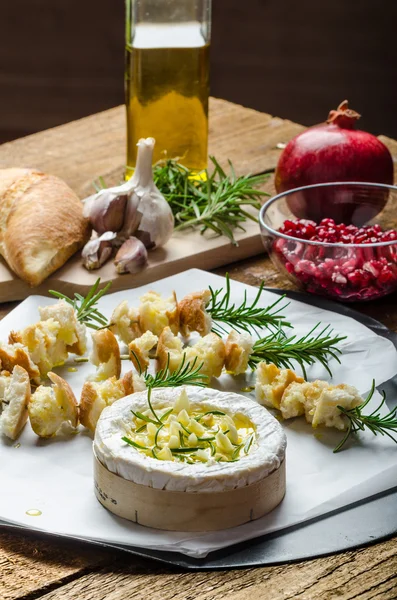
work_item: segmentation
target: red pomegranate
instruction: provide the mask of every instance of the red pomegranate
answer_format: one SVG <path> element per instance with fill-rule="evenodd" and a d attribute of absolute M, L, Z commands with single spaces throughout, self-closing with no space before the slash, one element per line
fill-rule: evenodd
<path fill-rule="evenodd" d="M 361 117 L 358 113 L 348 108 L 348 101 L 343 101 L 337 109 L 330 112 L 327 122 L 308 129 L 291 140 L 281 154 L 276 171 L 275 184 L 278 194 L 294 188 L 320 183 L 352 181 L 393 184 L 393 162 L 389 150 L 379 139 L 370 133 L 354 129 L 355 123 Z M 359 227 L 377 215 L 385 207 L 389 193 L 378 188 L 370 196 L 358 197 L 351 189 L 346 192 L 342 186 L 339 195 L 332 194 L 332 198 L 323 190 L 310 190 L 295 196 L 287 202 L 295 217 L 314 220 L 318 222 L 325 217 L 333 218 L 337 223 L 352 223 Z"/>

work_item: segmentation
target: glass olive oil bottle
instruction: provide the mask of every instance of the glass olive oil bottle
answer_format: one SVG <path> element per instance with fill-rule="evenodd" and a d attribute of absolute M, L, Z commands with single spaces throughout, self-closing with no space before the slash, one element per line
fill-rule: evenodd
<path fill-rule="evenodd" d="M 183 164 L 193 170 L 200 170 L 207 167 L 208 137 L 209 57 L 210 39 L 210 0 L 127 0 L 127 34 L 125 84 L 127 117 L 127 176 L 131 175 L 136 164 L 137 148 L 136 144 L 141 137 L 154 137 L 156 141 L 154 160 L 176 158 Z"/>

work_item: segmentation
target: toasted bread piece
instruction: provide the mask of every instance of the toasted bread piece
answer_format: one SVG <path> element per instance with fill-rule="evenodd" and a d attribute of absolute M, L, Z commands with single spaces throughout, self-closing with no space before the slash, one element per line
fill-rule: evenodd
<path fill-rule="evenodd" d="M 280 409 L 280 405 L 283 394 L 287 387 L 293 382 L 303 383 L 304 379 L 289 369 L 280 369 L 275 365 L 262 362 L 258 364 L 256 372 L 256 387 L 255 385 L 256 399 L 260 404 L 274 408 Z"/>
<path fill-rule="evenodd" d="M 351 409 L 361 404 L 363 400 L 358 391 L 355 387 L 347 384 L 340 384 L 336 386 L 331 385 L 324 388 L 314 407 L 309 414 L 312 419 L 311 421 L 314 428 L 320 425 L 324 425 L 327 427 L 333 427 L 342 430 L 346 429 L 348 421 L 346 417 L 341 412 L 337 406 L 341 406 L 346 409 Z"/>
<path fill-rule="evenodd" d="M 249 358 L 252 352 L 254 341 L 251 335 L 245 332 L 239 333 L 233 330 L 229 334 L 225 346 L 226 355 L 225 358 L 225 367 L 227 371 L 234 375 L 238 375 L 247 372 Z"/>
<path fill-rule="evenodd" d="M 189 336 L 191 332 L 197 331 L 201 336 L 205 336 L 211 331 L 212 325 L 212 321 L 211 317 L 206 311 L 206 307 L 211 298 L 211 293 L 209 289 L 206 289 L 200 292 L 194 292 L 184 297 L 178 304 L 179 312 L 180 325 L 179 329 L 181 334 L 185 337 Z"/>
<path fill-rule="evenodd" d="M 131 371 L 121 379 L 113 377 L 101 382 L 93 382 L 89 381 L 85 383 L 82 390 L 80 406 L 80 422 L 91 431 L 95 431 L 96 425 L 101 413 L 105 407 L 110 405 L 117 400 L 138 391 L 143 391 L 146 387 L 144 380 L 139 375 L 135 374 Z"/>
<path fill-rule="evenodd" d="M 114 310 L 111 319 L 112 326 L 110 327 L 111 331 L 121 339 L 125 344 L 129 344 L 134 339 L 141 336 L 143 332 L 140 327 L 139 322 L 139 310 L 133 307 L 130 308 L 127 301 L 122 301 Z"/>
<path fill-rule="evenodd" d="M 21 343 L 26 347 L 33 362 L 38 366 L 41 376 L 45 377 L 49 371 L 55 367 L 63 364 L 68 357 L 68 353 L 65 342 L 59 338 L 59 334 L 61 327 L 58 321 L 51 318 L 45 321 L 40 321 L 18 332 L 10 332 L 9 339 L 9 343 Z"/>
<path fill-rule="evenodd" d="M 2 402 L 3 402 L 6 389 L 7 386 L 10 380 L 11 374 L 9 371 L 4 370 L 0 372 L 0 412 L 2 407 Z M 1 364 L 0 362 L 0 366 L 1 368 Z"/>
<path fill-rule="evenodd" d="M 93 348 L 90 359 L 93 364 L 98 367 L 95 375 L 90 377 L 90 380 L 95 381 L 102 381 L 112 377 L 120 378 L 121 369 L 121 361 L 119 345 L 113 332 L 107 329 L 103 329 L 92 332 Z"/>
<path fill-rule="evenodd" d="M 0 361 L 4 369 L 10 372 L 12 372 L 15 366 L 18 365 L 22 367 L 27 371 L 30 378 L 34 383 L 40 383 L 40 371 L 36 364 L 33 363 L 28 350 L 23 344 L 17 342 L 11 344 L 7 344 L 0 342 Z"/>
<path fill-rule="evenodd" d="M 67 351 L 82 356 L 86 351 L 86 326 L 77 320 L 76 312 L 72 305 L 71 305 L 61 298 L 57 303 L 43 307 L 39 307 L 40 318 L 43 322 L 52 318 L 60 324 L 60 327 L 57 338 L 65 342 Z"/>
<path fill-rule="evenodd" d="M 142 336 L 132 341 L 129 345 L 129 352 L 130 358 L 136 369 L 139 373 L 143 372 L 148 368 L 149 364 L 149 353 L 152 348 L 156 345 L 158 341 L 158 337 L 151 332 L 147 330 Z"/>
<path fill-rule="evenodd" d="M 28 416 L 28 406 L 30 399 L 31 392 L 30 379 L 28 373 L 23 367 L 16 365 L 14 368 L 11 376 L 6 377 L 7 381 L 5 385 L 3 404 L 4 408 L 0 418 L 0 431 L 6 436 L 13 440 L 17 439 L 26 423 Z"/>
<path fill-rule="evenodd" d="M 72 390 L 67 382 L 53 372 L 49 372 L 48 376 L 53 385 L 49 386 L 39 386 L 31 397 L 28 408 L 30 421 L 33 431 L 40 437 L 53 437 L 64 423 L 69 422 L 73 427 L 77 427 L 78 423 L 78 407 L 76 399 Z"/>
<path fill-rule="evenodd" d="M 128 371 L 121 379 L 124 387 L 125 392 L 125 396 L 132 394 L 136 392 L 143 391 L 147 388 L 146 383 L 144 377 L 132 371 Z"/>
<path fill-rule="evenodd" d="M 160 370 L 165 369 L 168 365 L 170 372 L 174 372 L 178 368 L 182 361 L 183 357 L 183 346 L 182 341 L 178 336 L 173 334 L 170 327 L 165 327 L 160 335 L 158 339 L 157 352 L 157 369 Z"/>
<path fill-rule="evenodd" d="M 168 365 L 170 372 L 174 372 L 181 365 L 185 354 L 185 364 L 195 362 L 195 368 L 201 366 L 200 372 L 209 377 L 219 377 L 223 368 L 225 359 L 225 346 L 223 340 L 213 332 L 200 339 L 192 346 L 183 347 L 181 339 L 173 334 L 169 328 L 165 328 L 160 336 L 157 349 L 158 369 L 163 369 Z"/>
<path fill-rule="evenodd" d="M 140 298 L 139 313 L 139 324 L 142 332 L 149 331 L 158 336 L 160 335 L 164 328 L 168 326 L 175 335 L 179 330 L 179 310 L 175 290 L 170 297 L 164 299 L 159 293 L 153 291 L 149 291 Z"/>
<path fill-rule="evenodd" d="M 200 339 L 192 346 L 190 346 L 185 349 L 186 355 L 186 361 L 192 364 L 194 360 L 196 360 L 195 367 L 202 365 L 199 372 L 210 377 L 220 377 L 225 361 L 225 345 L 223 339 L 214 333 L 210 333 Z"/>

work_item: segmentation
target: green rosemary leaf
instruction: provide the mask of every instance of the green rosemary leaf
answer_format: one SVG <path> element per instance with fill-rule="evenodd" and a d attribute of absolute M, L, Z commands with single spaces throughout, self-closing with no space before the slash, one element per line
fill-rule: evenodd
<path fill-rule="evenodd" d="M 182 423 L 179 423 L 180 425 L 187 434 L 188 435 L 190 435 L 192 432 L 187 429 Z"/>
<path fill-rule="evenodd" d="M 163 423 L 167 418 L 173 411 L 173 408 L 170 409 L 163 414 L 160 418 L 160 419 Z"/>
<path fill-rule="evenodd" d="M 314 328 L 305 335 L 298 339 L 296 335 L 288 337 L 280 330 L 269 335 L 255 342 L 249 362 L 249 366 L 254 370 L 259 362 L 264 361 L 268 363 L 272 363 L 279 367 L 288 368 L 293 368 L 293 361 L 296 361 L 302 369 L 305 378 L 307 377 L 305 365 L 311 365 L 318 361 L 325 367 L 330 376 L 333 376 L 328 364 L 329 358 L 333 358 L 340 363 L 339 355 L 342 351 L 336 346 L 348 336 L 342 336 L 335 334 L 329 325 L 320 330 L 318 329 L 321 324 L 319 322 Z"/>
<path fill-rule="evenodd" d="M 365 400 L 359 405 L 351 409 L 347 409 L 341 406 L 337 407 L 348 420 L 347 430 L 344 436 L 334 449 L 334 453 L 339 452 L 350 437 L 351 436 L 368 428 L 375 436 L 379 434 L 383 436 L 385 435 L 397 444 L 397 439 L 389 431 L 397 432 L 397 407 L 391 410 L 384 416 L 380 416 L 380 409 L 385 403 L 386 397 L 384 392 L 382 392 L 382 401 L 373 412 L 368 415 L 363 414 L 363 410 L 368 404 L 372 398 L 375 391 L 375 380 L 373 380 L 372 386 Z"/>
<path fill-rule="evenodd" d="M 258 221 L 256 216 L 246 211 L 247 206 L 259 211 L 262 196 L 269 196 L 266 192 L 256 189 L 267 180 L 270 174 L 251 176 L 236 176 L 232 163 L 229 160 L 230 174 L 227 174 L 214 157 L 210 157 L 213 167 L 212 173 L 206 170 L 192 176 L 190 170 L 174 160 L 161 161 L 154 166 L 154 180 L 156 185 L 168 201 L 175 217 L 176 229 L 197 228 L 203 233 L 208 229 L 219 235 L 225 235 L 233 244 L 237 245 L 234 235 L 234 228 L 240 228 L 248 220 Z"/>
<path fill-rule="evenodd" d="M 197 357 L 191 362 L 186 362 L 186 355 L 184 352 L 182 361 L 177 370 L 171 373 L 169 369 L 169 353 L 166 367 L 158 372 L 154 376 L 147 373 L 144 374 L 145 381 L 148 388 L 171 387 L 176 387 L 184 385 L 195 385 L 201 387 L 205 387 L 208 383 L 208 377 L 205 375 L 200 373 L 203 363 L 196 367 L 197 361 Z"/>
<path fill-rule="evenodd" d="M 212 411 L 208 411 L 201 415 L 196 417 L 195 418 L 196 421 L 200 421 L 203 417 L 209 414 L 214 415 L 224 416 L 227 414 L 223 412 L 218 410 L 210 410 Z"/>
<path fill-rule="evenodd" d="M 102 328 L 107 325 L 108 322 L 105 316 L 99 312 L 96 306 L 100 298 L 104 296 L 112 285 L 110 281 L 103 289 L 98 291 L 101 279 L 98 278 L 85 297 L 75 292 L 73 299 L 59 292 L 53 290 L 49 290 L 50 295 L 63 300 L 72 305 L 76 312 L 76 316 L 78 321 L 85 324 L 88 327 L 96 330 Z"/>
<path fill-rule="evenodd" d="M 152 423 L 157 425 L 158 423 L 158 422 L 150 418 L 142 413 L 138 411 L 134 412 L 136 411 L 131 410 L 131 412 L 137 419 Z"/>
<path fill-rule="evenodd" d="M 225 326 L 235 330 L 258 334 L 258 330 L 266 328 L 272 331 L 279 330 L 283 327 L 292 327 L 290 322 L 285 319 L 285 317 L 280 313 L 288 307 L 289 303 L 283 304 L 285 295 L 279 297 L 276 301 L 264 308 L 257 306 L 264 289 L 264 282 L 260 286 L 257 295 L 252 303 L 248 303 L 246 290 L 243 301 L 239 306 L 231 302 L 230 298 L 231 294 L 231 290 L 229 274 L 227 272 L 225 287 L 214 291 L 209 285 L 211 296 L 210 301 L 206 308 L 206 312 L 209 313 L 214 323 L 212 329 L 213 332 L 220 336 L 227 331 Z"/>
<path fill-rule="evenodd" d="M 154 442 L 154 446 L 157 447 L 158 447 L 158 437 L 161 430 L 164 426 L 164 424 L 161 424 L 158 428 L 155 435 Z"/>
<path fill-rule="evenodd" d="M 185 447 L 185 442 L 183 434 L 180 430 L 179 432 L 180 446 L 183 447 Z"/>
<path fill-rule="evenodd" d="M 244 446 L 244 450 L 245 454 L 248 454 L 252 445 L 254 438 L 254 434 L 251 434 L 251 435 L 247 441 L 246 442 Z"/>
<path fill-rule="evenodd" d="M 122 440 L 128 444 L 136 448 L 144 450 L 148 450 L 148 448 L 139 444 L 135 442 L 129 438 L 125 436 L 121 438 L 123 439 Z"/>
<path fill-rule="evenodd" d="M 240 444 L 239 446 L 238 444 L 233 452 L 232 457 L 233 461 L 235 459 L 237 459 L 241 449 L 243 448 L 244 444 Z"/>
<path fill-rule="evenodd" d="M 163 424 L 157 415 L 152 405 L 151 400 L 151 395 L 152 387 L 149 387 L 148 385 L 148 390 L 147 399 L 150 410 L 155 418 L 156 423 L 162 425 L 164 425 Z"/>
<path fill-rule="evenodd" d="M 172 454 L 177 453 L 190 453 L 198 451 L 199 449 L 203 449 L 204 448 L 196 447 L 182 447 L 175 449 L 171 449 Z"/>
<path fill-rule="evenodd" d="M 135 433 L 139 433 L 147 429 L 147 425 L 145 425 L 147 424 L 143 425 L 137 429 L 136 428 Z"/>

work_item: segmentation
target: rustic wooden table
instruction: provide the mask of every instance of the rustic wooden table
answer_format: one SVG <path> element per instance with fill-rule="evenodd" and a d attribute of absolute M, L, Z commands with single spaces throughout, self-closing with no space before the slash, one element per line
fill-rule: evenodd
<path fill-rule="evenodd" d="M 185 600 L 189 598 L 212 600 L 230 597 L 234 600 L 258 599 L 265 600 L 309 599 L 322 600 L 361 600 L 397 598 L 397 537 L 368 547 L 323 558 L 278 566 L 219 572 L 186 572 L 118 552 L 95 548 L 78 542 L 61 541 L 34 534 L 8 532 L 0 530 L 0 600 L 73 599 L 86 600 L 104 598 L 108 600 L 131 599 Z M 101 175 L 116 179 L 122 172 L 124 161 L 125 132 L 123 107 L 119 107 L 66 125 L 5 144 L 0 149 L 0 167 L 17 166 L 35 167 L 62 177 L 83 197 L 90 188 L 92 180 Z M 223 162 L 229 157 L 241 173 L 258 173 L 275 166 L 279 153 L 276 144 L 287 141 L 304 128 L 299 125 L 213 98 L 210 105 L 210 152 Z M 217 270 L 220 275 L 229 272 L 233 278 L 255 286 L 263 280 L 268 287 L 293 288 L 275 270 L 267 257 L 261 256 Z M 379 320 L 392 329 L 397 330 L 396 294 L 380 301 L 353 307 Z M 397 161 L 397 142 L 383 137 L 393 155 Z M 12 309 L 16 304 L 2 304 L 0 308 L 0 318 Z M 266 189 L 273 192 L 271 180 Z M 2 488 L 0 493 L 12 493 Z"/>

